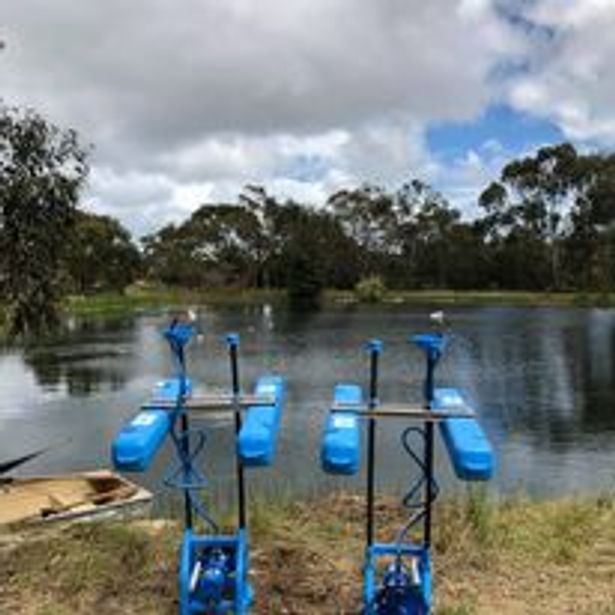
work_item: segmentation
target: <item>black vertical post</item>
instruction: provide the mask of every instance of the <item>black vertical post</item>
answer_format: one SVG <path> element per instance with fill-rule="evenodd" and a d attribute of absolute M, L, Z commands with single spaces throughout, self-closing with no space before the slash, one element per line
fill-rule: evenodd
<path fill-rule="evenodd" d="M 375 454 L 376 432 L 376 421 L 372 416 L 368 420 L 368 446 L 367 485 L 367 514 L 366 537 L 368 546 L 372 545 L 374 541 L 374 498 L 375 476 Z M 370 368 L 369 399 L 368 406 L 370 410 L 376 407 L 378 400 L 378 363 L 379 355 L 382 349 L 382 343 L 378 340 L 371 340 L 368 344 L 368 348 L 370 355 Z"/>
<path fill-rule="evenodd" d="M 238 353 L 239 339 L 239 334 L 230 334 L 226 336 L 229 348 L 229 352 L 232 380 L 232 392 L 234 400 L 235 408 L 234 416 L 235 420 L 235 432 L 236 438 L 241 429 L 242 423 L 241 410 L 239 404 L 240 387 L 239 380 Z M 238 514 L 239 528 L 243 530 L 246 526 L 245 480 L 244 473 L 244 467 L 235 453 L 236 460 L 238 495 Z"/>
<path fill-rule="evenodd" d="M 180 413 L 180 440 L 182 449 L 183 481 L 185 486 L 189 485 L 190 481 L 190 469 L 189 420 L 185 407 L 185 403 L 187 392 L 187 385 L 185 359 L 183 346 L 176 341 L 171 341 L 171 348 L 176 360 L 178 372 L 178 386 L 177 409 Z M 184 487 L 184 509 L 185 525 L 187 529 L 192 529 L 193 525 L 193 514 L 190 490 Z M 175 326 L 175 320 L 171 325 L 171 329 Z"/>
<path fill-rule="evenodd" d="M 183 408 L 180 420 L 181 436 L 181 440 L 184 458 L 183 468 L 184 484 L 188 485 L 190 478 L 189 474 L 190 470 L 188 460 L 190 456 L 189 439 L 188 440 L 189 422 L 187 412 Z M 190 489 L 184 489 L 185 525 L 187 529 L 192 529 L 193 525 L 193 514 L 190 493 Z M 182 407 L 184 403 L 184 393 L 180 392 Z"/>
<path fill-rule="evenodd" d="M 433 491 L 433 475 L 434 471 L 433 467 L 434 459 L 434 423 L 431 421 L 425 421 L 425 434 L 424 461 L 426 477 L 425 500 L 426 510 L 424 520 L 424 546 L 429 549 L 431 542 L 431 522 Z M 433 349 L 429 349 L 427 353 L 427 367 L 425 387 L 426 409 L 431 410 L 434 394 L 434 372 L 437 361 L 437 351 Z"/>

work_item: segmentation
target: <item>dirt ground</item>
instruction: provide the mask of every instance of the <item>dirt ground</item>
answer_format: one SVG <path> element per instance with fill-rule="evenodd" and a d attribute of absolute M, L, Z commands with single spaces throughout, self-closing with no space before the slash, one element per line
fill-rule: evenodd
<path fill-rule="evenodd" d="M 615 496 L 536 503 L 519 498 L 506 502 L 493 503 L 478 493 L 466 497 L 440 503 L 436 511 L 433 549 L 435 609 L 437 615 L 598 614 L 615 613 Z M 0 537 L 0 613 L 21 615 L 134 614 L 177 614 L 177 550 L 182 534 L 175 522 L 151 521 L 129 524 L 82 524 L 63 529 Z M 337 495 L 302 504 L 257 503 L 251 507 L 251 581 L 257 594 L 252 612 L 259 615 L 360 613 L 362 543 L 364 501 L 353 495 Z M 391 540 L 403 519 L 394 501 L 385 500 L 378 502 L 379 540 Z"/>

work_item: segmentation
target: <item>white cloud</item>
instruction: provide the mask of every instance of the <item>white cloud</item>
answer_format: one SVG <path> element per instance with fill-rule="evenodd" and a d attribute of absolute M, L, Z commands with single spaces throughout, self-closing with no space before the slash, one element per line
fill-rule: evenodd
<path fill-rule="evenodd" d="M 568 138 L 581 141 L 591 141 L 610 146 L 615 144 L 615 21 L 615 3 L 611 0 L 572 0 L 565 2 L 558 0 L 539 0 L 528 8 L 527 16 L 534 24 L 550 32 L 548 45 L 537 47 L 529 71 L 510 86 L 510 101 L 521 110 L 548 118 L 561 127 Z"/>
<path fill-rule="evenodd" d="M 394 184 L 404 178 L 434 174 L 437 169 L 426 150 L 420 129 L 400 120 L 396 122 L 384 122 L 359 128 L 354 131 L 336 130 L 310 136 L 276 135 L 261 137 L 238 135 L 207 137 L 201 142 L 180 150 L 174 155 L 162 154 L 153 158 L 140 170 L 123 170 L 110 166 L 94 166 L 89 182 L 88 197 L 90 208 L 123 219 L 138 235 L 167 222 L 178 222 L 203 203 L 219 201 L 234 202 L 243 185 L 251 183 L 265 183 L 268 190 L 283 199 L 288 197 L 320 206 L 334 190 L 368 181 L 383 184 Z"/>
<path fill-rule="evenodd" d="M 433 183 L 462 208 L 473 208 L 477 194 L 514 153 L 492 140 L 446 164 L 425 145 L 425 131 L 433 122 L 472 121 L 493 101 L 506 102 L 527 113 L 549 119 L 580 144 L 615 145 L 615 0 L 540 0 L 509 2 L 496 0 L 388 0 L 370 3 L 353 0 L 186 0 L 179 5 L 162 0 L 83 2 L 79 0 L 25 0 L 0 3 L 0 38 L 7 43 L 0 55 L 0 94 L 6 102 L 33 105 L 60 125 L 77 127 L 85 141 L 95 145 L 91 158 L 93 169 L 86 198 L 87 206 L 118 217 L 138 234 L 186 216 L 200 203 L 210 200 L 233 200 L 244 183 L 261 183 L 280 196 L 321 203 L 332 190 L 366 180 L 392 185 L 416 175 Z"/>
<path fill-rule="evenodd" d="M 263 183 L 286 195 L 320 201 L 330 188 L 364 179 L 386 182 L 437 171 L 424 145 L 424 130 L 432 121 L 467 120 L 477 116 L 498 92 L 492 76 L 501 61 L 524 56 L 522 37 L 494 8 L 495 0 L 393 0 L 358 3 L 354 0 L 225 0 L 187 0 L 179 4 L 160 0 L 94 3 L 77 0 L 3 2 L 0 8 L 1 35 L 8 45 L 0 57 L 2 96 L 9 102 L 33 105 L 61 125 L 77 127 L 85 141 L 94 143 L 93 172 L 88 198 L 92 207 L 118 216 L 138 232 L 180 216 L 207 198 L 231 198 L 246 181 Z"/>

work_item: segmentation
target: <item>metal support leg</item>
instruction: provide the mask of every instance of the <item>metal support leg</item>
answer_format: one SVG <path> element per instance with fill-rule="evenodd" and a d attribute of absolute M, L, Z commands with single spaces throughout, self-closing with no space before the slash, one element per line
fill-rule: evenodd
<path fill-rule="evenodd" d="M 375 479 L 375 456 L 376 434 L 376 420 L 371 416 L 368 421 L 368 441 L 367 490 L 367 516 L 366 537 L 367 545 L 370 546 L 374 543 L 374 501 Z M 378 340 L 371 340 L 368 344 L 368 348 L 370 355 L 370 370 L 369 399 L 368 404 L 370 409 L 375 408 L 378 402 L 378 361 L 382 348 L 382 342 Z"/>
<path fill-rule="evenodd" d="M 239 343 L 239 335 L 230 333 L 227 337 L 232 379 L 232 392 L 235 402 L 235 411 L 234 415 L 235 423 L 235 432 L 237 436 L 241 429 L 242 421 L 239 403 L 240 388 L 239 381 L 239 375 L 238 358 L 237 354 Z M 238 495 L 238 522 L 240 530 L 246 528 L 246 507 L 244 466 L 236 455 L 237 471 Z"/>
<path fill-rule="evenodd" d="M 189 429 L 189 422 L 187 414 L 184 412 L 180 418 L 181 440 L 180 440 L 183 451 L 184 458 L 183 477 L 184 484 L 190 484 L 190 465 L 188 461 L 190 458 L 190 452 L 188 431 Z M 191 530 L 193 526 L 193 517 L 192 504 L 189 490 L 184 488 L 185 528 Z"/>
<path fill-rule="evenodd" d="M 425 434 L 424 462 L 426 479 L 425 488 L 425 494 L 426 512 L 424 520 L 424 545 L 426 549 L 430 549 L 431 539 L 431 530 L 432 502 L 434 497 L 434 424 L 430 421 L 426 421 L 424 426 Z M 427 354 L 427 369 L 425 387 L 425 402 L 427 410 L 431 410 L 434 394 L 434 374 L 435 368 L 438 358 L 431 353 Z"/>

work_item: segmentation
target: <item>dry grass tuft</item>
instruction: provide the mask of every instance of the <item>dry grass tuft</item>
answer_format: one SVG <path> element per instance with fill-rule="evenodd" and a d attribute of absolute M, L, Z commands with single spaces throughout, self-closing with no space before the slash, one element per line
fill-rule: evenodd
<path fill-rule="evenodd" d="M 437 615 L 596 613 L 615 613 L 615 498 L 575 499 L 537 503 L 522 498 L 496 503 L 480 491 L 470 491 L 466 497 L 441 501 L 436 508 L 434 552 Z M 0 549 L 0 612 L 19 615 L 110 614 L 175 614 L 177 610 L 177 550 L 182 536 L 177 524 L 154 521 L 145 523 L 83 525 L 31 535 L 25 540 L 4 541 Z M 306 503 L 255 503 L 251 509 L 251 578 L 256 591 L 255 614 L 359 613 L 364 522 L 362 497 L 338 494 Z M 379 540 L 390 540 L 404 518 L 391 498 L 378 501 Z"/>

